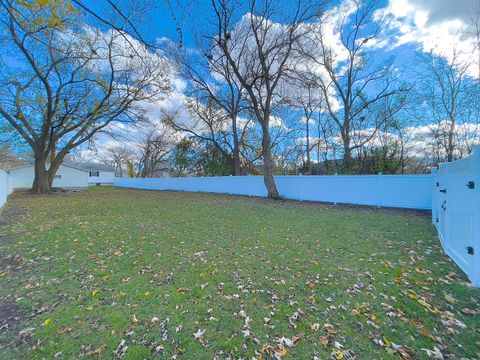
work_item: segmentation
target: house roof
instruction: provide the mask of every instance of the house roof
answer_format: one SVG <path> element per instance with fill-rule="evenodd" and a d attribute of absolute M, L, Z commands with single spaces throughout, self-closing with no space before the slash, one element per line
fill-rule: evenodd
<path fill-rule="evenodd" d="M 72 168 L 78 170 L 86 172 L 89 171 L 83 168 L 82 168 L 70 163 L 62 163 L 61 166 L 64 166 Z M 33 167 L 34 165 L 33 163 L 29 163 L 21 166 L 13 167 L 5 170 L 8 172 L 12 170 L 14 170 L 24 168 Z"/>
<path fill-rule="evenodd" d="M 101 163 L 89 162 L 84 162 L 77 165 L 84 169 L 88 171 L 100 171 L 115 172 L 115 168 L 109 165 Z"/>

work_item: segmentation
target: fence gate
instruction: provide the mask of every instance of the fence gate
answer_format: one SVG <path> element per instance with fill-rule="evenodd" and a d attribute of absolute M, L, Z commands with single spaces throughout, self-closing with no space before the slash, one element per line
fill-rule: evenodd
<path fill-rule="evenodd" d="M 439 169 L 434 172 L 434 185 L 432 205 L 432 219 L 437 229 L 439 237 L 445 251 L 467 275 L 474 286 L 480 287 L 480 146 L 476 145 L 470 157 L 450 163 L 440 164 Z"/>

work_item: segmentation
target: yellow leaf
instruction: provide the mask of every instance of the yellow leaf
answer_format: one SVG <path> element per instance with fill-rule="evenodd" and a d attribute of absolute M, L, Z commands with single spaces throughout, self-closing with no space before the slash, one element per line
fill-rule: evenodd
<path fill-rule="evenodd" d="M 417 273 L 424 275 L 428 274 L 431 271 L 422 269 L 419 268 L 417 268 L 415 269 Z"/>
<path fill-rule="evenodd" d="M 137 317 L 134 315 L 132 317 L 132 321 L 133 323 L 137 323 L 138 321 Z"/>
<path fill-rule="evenodd" d="M 342 351 L 338 349 L 334 348 L 332 353 L 334 354 L 336 359 L 339 360 L 343 359 L 344 357 L 343 351 Z"/>
<path fill-rule="evenodd" d="M 150 294 L 149 290 L 148 292 L 147 290 L 144 294 L 144 296 L 149 296 Z"/>
<path fill-rule="evenodd" d="M 99 290 L 97 289 L 93 291 L 92 292 L 92 297 L 94 297 L 98 294 Z"/>
<path fill-rule="evenodd" d="M 67 2 L 67 9 L 73 13 L 73 14 L 78 15 L 81 13 L 69 2 Z"/>
<path fill-rule="evenodd" d="M 408 294 L 409 297 L 414 300 L 418 300 L 418 296 L 417 296 L 414 294 Z"/>
<path fill-rule="evenodd" d="M 283 357 L 287 355 L 288 353 L 288 349 L 284 348 L 279 348 L 275 350 L 275 355 L 276 353 L 277 357 Z"/>
<path fill-rule="evenodd" d="M 102 353 L 106 347 L 107 345 L 105 344 L 99 347 L 94 350 L 87 353 L 88 356 L 94 355 L 98 355 Z"/>
<path fill-rule="evenodd" d="M 94 309 L 93 306 L 89 306 L 85 308 L 85 310 L 90 311 L 92 311 Z"/>
<path fill-rule="evenodd" d="M 387 348 L 390 348 L 391 347 L 391 343 L 384 335 L 383 339 L 385 342 Z"/>
<path fill-rule="evenodd" d="M 44 321 L 44 325 L 47 326 L 52 322 L 52 319 L 49 318 Z"/>
<path fill-rule="evenodd" d="M 423 306 L 430 310 L 431 309 L 431 305 L 429 304 L 425 301 L 421 299 L 418 299 L 417 302 Z"/>
<path fill-rule="evenodd" d="M 109 279 L 109 275 L 106 275 L 102 277 L 103 282 L 104 281 L 107 281 Z"/>

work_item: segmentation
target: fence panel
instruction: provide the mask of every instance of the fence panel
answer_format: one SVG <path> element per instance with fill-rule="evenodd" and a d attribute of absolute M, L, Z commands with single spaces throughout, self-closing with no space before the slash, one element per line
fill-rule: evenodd
<path fill-rule="evenodd" d="M 428 175 L 339 175 L 317 176 L 276 176 L 275 179 L 280 195 L 286 199 L 340 203 L 420 209 L 431 210 L 431 195 L 432 175 Z M 230 176 L 228 177 L 159 178 L 147 179 L 115 178 L 114 186 L 154 190 L 168 190 L 219 193 L 265 197 L 267 193 L 262 176 L 244 176 L 236 177 Z"/>
<path fill-rule="evenodd" d="M 432 220 L 437 229 L 439 238 L 445 251 L 467 275 L 474 286 L 480 287 L 480 168 L 480 147 L 478 144 L 470 157 L 450 163 L 441 164 L 438 170 L 434 171 L 434 186 L 432 202 Z"/>
<path fill-rule="evenodd" d="M 0 208 L 4 205 L 6 201 L 8 196 L 11 192 L 11 188 L 9 184 L 9 176 L 5 171 L 0 169 Z"/>

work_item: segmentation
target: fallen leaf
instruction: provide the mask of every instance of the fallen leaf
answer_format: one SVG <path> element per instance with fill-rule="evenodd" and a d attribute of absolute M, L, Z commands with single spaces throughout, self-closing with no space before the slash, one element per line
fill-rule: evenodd
<path fill-rule="evenodd" d="M 277 358 L 281 358 L 287 355 L 288 353 L 288 349 L 284 348 L 279 348 L 275 350 L 275 352 L 274 356 Z"/>
<path fill-rule="evenodd" d="M 204 335 L 205 331 L 206 330 L 199 330 L 201 329 L 197 330 L 197 332 L 193 334 L 194 338 L 197 339 Z"/>
<path fill-rule="evenodd" d="M 437 339 L 429 330 L 425 328 L 421 328 L 419 331 L 419 333 L 435 341 L 437 341 Z"/>
<path fill-rule="evenodd" d="M 322 344 L 325 348 L 327 348 L 329 344 L 329 337 L 327 336 L 320 336 L 320 340 Z"/>
<path fill-rule="evenodd" d="M 339 360 L 343 359 L 344 358 L 344 354 L 343 351 L 340 350 L 336 348 L 335 347 L 332 351 L 332 354 L 331 354 L 334 359 Z"/>
<path fill-rule="evenodd" d="M 477 311 L 466 308 L 464 308 L 459 311 L 465 315 L 476 315 L 477 313 Z"/>
<path fill-rule="evenodd" d="M 57 328 L 56 333 L 62 335 L 60 334 L 64 334 L 72 331 L 72 328 L 66 327 L 68 328 L 58 329 Z"/>
<path fill-rule="evenodd" d="M 451 304 L 455 304 L 456 302 L 456 300 L 449 294 L 445 294 L 444 297 L 447 302 Z"/>
<path fill-rule="evenodd" d="M 98 355 L 102 353 L 105 349 L 107 345 L 105 344 L 93 350 L 86 353 L 85 355 L 88 356 Z"/>
<path fill-rule="evenodd" d="M 425 349 L 422 348 L 421 350 L 426 352 L 427 356 L 430 358 L 437 359 L 435 360 L 440 360 L 444 359 L 444 357 L 440 350 L 436 347 L 434 347 L 433 350 Z"/>

